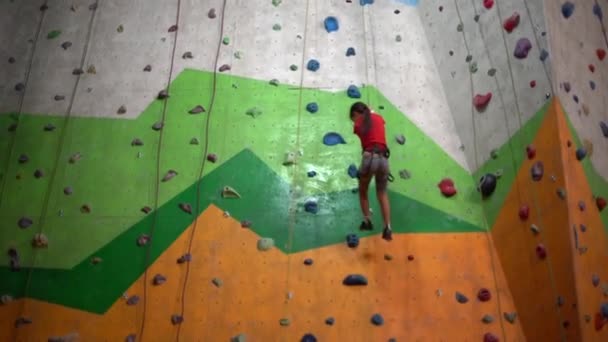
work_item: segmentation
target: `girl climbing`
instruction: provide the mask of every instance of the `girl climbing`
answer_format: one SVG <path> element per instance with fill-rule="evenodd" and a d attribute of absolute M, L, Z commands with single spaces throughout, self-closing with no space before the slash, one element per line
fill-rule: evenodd
<path fill-rule="evenodd" d="M 388 241 L 392 240 L 392 234 L 390 218 L 390 206 L 387 191 L 387 187 L 390 175 L 388 159 L 390 152 L 387 146 L 385 135 L 385 121 L 379 114 L 372 112 L 368 106 L 361 102 L 356 102 L 351 106 L 350 113 L 350 118 L 354 123 L 354 133 L 360 138 L 362 147 L 362 161 L 360 167 L 358 176 L 359 180 L 359 196 L 361 209 L 364 217 L 360 227 L 361 230 L 373 230 L 373 225 L 370 216 L 370 212 L 368 194 L 368 188 L 372 177 L 375 177 L 376 193 L 381 209 L 384 222 L 384 227 L 382 238 Z"/>

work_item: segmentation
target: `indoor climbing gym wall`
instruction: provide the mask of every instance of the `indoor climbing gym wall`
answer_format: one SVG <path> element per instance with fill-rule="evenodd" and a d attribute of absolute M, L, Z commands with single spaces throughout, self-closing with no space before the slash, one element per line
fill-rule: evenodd
<path fill-rule="evenodd" d="M 608 209 L 608 117 L 605 90 L 608 85 L 608 43 L 602 9 L 608 8 L 607 0 L 172 0 L 0 0 L 0 250 L 0 341 L 249 341 L 608 341 Z M 362 230 L 357 187 L 361 147 L 348 115 L 351 104 L 361 100 L 384 117 L 392 178 L 388 191 L 392 212 L 393 240 L 382 239 L 383 224 L 373 182 L 369 192 L 375 230 Z"/>

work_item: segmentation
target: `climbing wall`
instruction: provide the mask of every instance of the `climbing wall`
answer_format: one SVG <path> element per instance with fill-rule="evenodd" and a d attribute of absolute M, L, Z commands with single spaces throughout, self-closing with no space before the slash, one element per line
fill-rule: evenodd
<path fill-rule="evenodd" d="M 0 337 L 1 341 L 332 341 L 347 338 L 353 341 L 469 340 L 474 341 L 605 340 L 608 304 L 601 305 L 608 289 L 601 265 L 606 263 L 605 211 L 601 210 L 607 187 L 601 172 L 602 147 L 584 139 L 605 142 L 597 133 L 602 97 L 580 91 L 579 105 L 589 102 L 588 114 L 579 115 L 570 95 L 586 83 L 568 66 L 579 62 L 568 46 L 581 36 L 597 45 L 603 22 L 597 9 L 588 3 L 567 5 L 529 1 L 458 0 L 445 3 L 409 0 L 204 1 L 115 0 L 29 1 L 0 1 L 0 75 L 0 236 Z M 384 117 L 393 179 L 389 186 L 394 240 L 380 238 L 382 222 L 371 186 L 374 231 L 361 231 L 356 174 L 361 148 L 348 117 L 348 107 L 360 99 Z M 593 69 L 598 94 L 607 75 L 597 60 Z M 594 19 L 599 31 L 582 35 Z M 572 79 L 570 94 L 562 88 L 566 78 Z M 529 217 L 517 215 L 526 205 Z"/>

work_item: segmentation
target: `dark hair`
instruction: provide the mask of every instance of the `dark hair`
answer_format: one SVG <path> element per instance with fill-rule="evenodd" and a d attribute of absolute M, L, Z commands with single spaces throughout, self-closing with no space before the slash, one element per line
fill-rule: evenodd
<path fill-rule="evenodd" d="M 362 133 L 365 134 L 370 130 L 372 124 L 371 117 L 371 111 L 367 105 L 365 103 L 361 102 L 356 102 L 351 106 L 350 113 L 350 118 L 352 119 L 355 113 L 358 113 L 363 115 L 363 128 Z"/>

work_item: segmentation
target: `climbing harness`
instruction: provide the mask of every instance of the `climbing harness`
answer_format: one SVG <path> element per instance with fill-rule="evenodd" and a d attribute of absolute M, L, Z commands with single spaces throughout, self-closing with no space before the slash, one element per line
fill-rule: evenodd
<path fill-rule="evenodd" d="M 364 150 L 363 153 L 368 152 L 368 153 L 372 153 L 372 157 L 373 159 L 373 155 L 378 155 L 383 157 L 387 159 L 387 161 L 390 157 L 390 149 L 386 146 L 381 146 L 377 144 L 376 144 L 370 149 Z M 394 177 L 390 171 L 389 172 L 387 176 L 387 180 L 390 182 L 394 182 Z M 359 172 L 357 172 L 357 178 L 359 178 Z"/>

